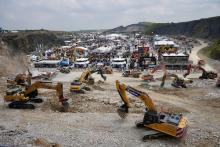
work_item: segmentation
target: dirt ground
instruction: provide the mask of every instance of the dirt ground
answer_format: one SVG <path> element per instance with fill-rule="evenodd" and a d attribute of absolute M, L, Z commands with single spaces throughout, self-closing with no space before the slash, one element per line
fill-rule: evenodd
<path fill-rule="evenodd" d="M 56 105 L 57 99 L 54 90 L 39 90 L 39 97 L 43 98 L 44 102 L 40 104 L 36 104 L 36 110 L 13 110 L 7 108 L 7 104 L 3 100 L 6 82 L 6 78 L 0 78 L 0 96 L 2 97 L 0 100 L 0 146 L 34 146 L 33 142 L 38 138 L 43 138 L 52 143 L 57 143 L 63 146 L 85 147 L 90 146 L 114 147 L 153 146 L 199 146 L 215 147 L 220 146 L 220 89 L 215 86 L 215 80 L 204 80 L 194 79 L 202 73 L 194 73 L 188 77 L 195 81 L 185 89 L 177 89 L 170 86 L 171 79 L 167 81 L 163 89 L 159 87 L 160 83 L 161 73 L 156 73 L 155 77 L 157 77 L 155 81 L 147 84 L 140 79 L 132 78 L 126 78 L 122 77 L 120 72 L 115 72 L 111 75 L 107 75 L 107 81 L 103 82 L 99 75 L 95 74 L 93 76 L 95 79 L 95 85 L 89 87 L 92 89 L 84 94 L 75 94 L 69 92 L 69 87 L 72 80 L 80 76 L 82 71 L 73 71 L 68 74 L 63 74 L 59 73 L 53 80 L 53 82 L 63 81 L 64 85 L 64 97 L 69 98 L 70 108 L 70 112 L 66 113 L 59 112 Z M 150 97 L 154 100 L 158 110 L 166 110 L 179 113 L 183 113 L 189 120 L 189 129 L 186 137 L 180 140 L 170 137 L 166 137 L 145 142 L 141 140 L 145 131 L 144 129 L 137 129 L 134 122 L 143 118 L 144 104 L 138 99 L 131 96 L 132 107 L 127 119 L 123 120 L 117 115 L 116 110 L 121 103 L 120 97 L 115 88 L 115 80 L 120 80 L 121 82 L 148 93 Z"/>

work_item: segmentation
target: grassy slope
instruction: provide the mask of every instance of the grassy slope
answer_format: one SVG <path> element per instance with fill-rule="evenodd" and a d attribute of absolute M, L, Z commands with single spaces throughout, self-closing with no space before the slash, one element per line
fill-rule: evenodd
<path fill-rule="evenodd" d="M 186 35 L 186 36 L 202 38 L 209 39 L 219 39 L 220 37 L 220 16 L 216 17 L 214 17 L 203 19 L 185 22 L 175 23 L 154 23 L 150 26 L 146 27 L 145 31 L 148 35 L 149 34 L 153 32 L 156 34 L 169 35 Z"/>
<path fill-rule="evenodd" d="M 201 52 L 203 54 L 208 57 L 213 59 L 218 60 L 220 61 L 220 38 L 219 40 L 214 42 L 213 44 L 208 47 L 204 48 Z"/>
<path fill-rule="evenodd" d="M 39 44 L 43 44 L 45 48 L 49 48 L 53 46 L 57 46 L 62 45 L 65 43 L 60 39 L 58 37 L 59 32 L 55 32 L 43 30 L 34 30 L 32 31 L 21 31 L 17 33 L 7 33 L 2 36 L 2 40 L 8 44 L 13 50 L 18 51 L 26 52 L 27 53 L 35 50 L 35 49 Z"/>

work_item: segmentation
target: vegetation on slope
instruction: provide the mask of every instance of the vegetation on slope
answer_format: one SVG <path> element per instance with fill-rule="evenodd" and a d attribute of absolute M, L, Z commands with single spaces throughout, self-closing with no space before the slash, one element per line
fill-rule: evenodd
<path fill-rule="evenodd" d="M 151 24 L 151 26 L 146 27 L 145 30 L 146 33 L 149 34 L 153 32 L 156 34 L 167 35 L 184 35 L 194 37 L 209 39 L 219 39 L 220 37 L 220 16 L 216 17 L 214 17 L 203 19 L 185 22 L 175 23 L 155 23 Z"/>
<path fill-rule="evenodd" d="M 28 53 L 35 50 L 36 48 L 40 46 L 45 48 L 49 48 L 55 46 L 63 45 L 64 43 L 60 38 L 59 40 L 57 33 L 51 31 L 41 30 L 33 31 L 28 30 L 30 31 L 20 31 L 17 33 L 7 33 L 3 34 L 2 39 L 3 41 L 7 43 L 9 47 L 13 49 L 15 51 Z"/>
<path fill-rule="evenodd" d="M 214 42 L 213 44 L 208 47 L 205 48 L 200 52 L 210 58 L 217 60 L 219 60 L 220 62 L 220 38 L 219 40 Z"/>

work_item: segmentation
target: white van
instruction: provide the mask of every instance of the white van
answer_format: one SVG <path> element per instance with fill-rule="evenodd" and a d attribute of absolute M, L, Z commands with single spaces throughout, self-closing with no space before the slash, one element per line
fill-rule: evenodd
<path fill-rule="evenodd" d="M 87 68 L 89 64 L 89 59 L 87 58 L 80 58 L 76 59 L 76 60 L 74 64 L 74 67 L 81 68 Z"/>
<path fill-rule="evenodd" d="M 121 68 L 126 67 L 126 59 L 124 58 L 119 58 L 121 57 L 117 58 L 112 59 L 112 60 L 111 64 L 113 68 Z"/>

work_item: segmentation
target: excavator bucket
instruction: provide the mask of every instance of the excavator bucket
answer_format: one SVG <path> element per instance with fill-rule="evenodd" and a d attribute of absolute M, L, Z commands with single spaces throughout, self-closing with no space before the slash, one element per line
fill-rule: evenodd
<path fill-rule="evenodd" d="M 62 102 L 62 105 L 61 112 L 68 112 L 69 108 L 69 103 L 67 101 L 63 101 L 65 102 Z"/>
<path fill-rule="evenodd" d="M 117 111 L 118 115 L 123 119 L 125 119 L 127 117 L 128 111 L 128 107 L 124 104 L 118 108 Z"/>

